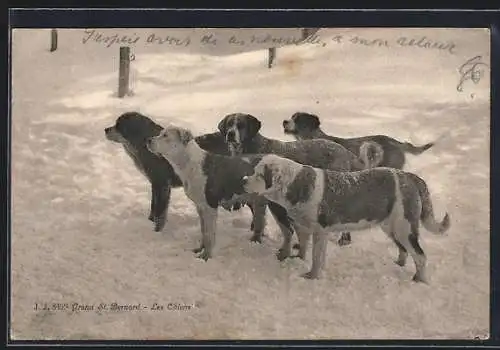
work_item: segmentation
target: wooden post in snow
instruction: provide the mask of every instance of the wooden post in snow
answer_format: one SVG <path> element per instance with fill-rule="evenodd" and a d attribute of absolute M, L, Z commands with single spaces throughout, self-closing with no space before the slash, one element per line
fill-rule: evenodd
<path fill-rule="evenodd" d="M 130 63 L 130 47 L 120 47 L 119 56 L 119 75 L 118 98 L 122 98 L 129 93 L 129 85 Z"/>
<path fill-rule="evenodd" d="M 274 47 L 268 49 L 268 67 L 269 69 L 272 68 L 276 55 L 276 48 Z"/>
<path fill-rule="evenodd" d="M 53 52 L 57 50 L 58 42 L 58 36 L 57 29 L 51 29 L 51 41 L 50 52 Z"/>

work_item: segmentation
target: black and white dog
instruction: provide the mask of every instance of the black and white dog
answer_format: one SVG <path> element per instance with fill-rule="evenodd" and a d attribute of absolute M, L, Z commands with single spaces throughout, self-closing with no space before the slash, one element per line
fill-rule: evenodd
<path fill-rule="evenodd" d="M 182 182 L 175 173 L 171 165 L 162 157 L 152 153 L 146 148 L 146 140 L 159 134 L 164 128 L 149 118 L 137 112 L 128 112 L 119 116 L 114 125 L 105 129 L 105 135 L 108 140 L 122 144 L 127 154 L 131 157 L 139 171 L 145 175 L 151 184 L 151 205 L 149 219 L 154 222 L 154 229 L 156 232 L 161 231 L 164 227 L 166 222 L 170 198 L 171 188 L 182 187 Z M 198 136 L 196 139 L 200 146 L 212 152 L 223 154 L 229 154 L 224 137 L 218 132 Z"/>
<path fill-rule="evenodd" d="M 443 233 L 450 228 L 450 219 L 447 213 L 441 222 L 437 222 L 434 215 L 432 203 L 426 183 L 417 175 L 396 169 L 383 167 L 353 172 L 340 172 L 315 168 L 303 165 L 288 159 L 273 155 L 266 155 L 256 164 L 254 173 L 243 178 L 245 192 L 261 195 L 285 208 L 297 231 L 300 243 L 299 257 L 304 258 L 311 232 L 313 236 L 313 261 L 311 270 L 303 276 L 311 279 L 319 277 L 325 263 L 328 231 L 359 230 L 378 224 L 399 249 L 399 256 L 395 263 L 404 266 L 409 252 L 415 262 L 416 270 L 413 280 L 419 282 L 427 282 L 426 269 L 426 256 L 419 243 L 419 225 L 421 221 L 426 229 L 434 233 Z"/>
<path fill-rule="evenodd" d="M 225 116 L 218 124 L 218 129 L 225 138 L 232 155 L 251 154 L 275 154 L 290 159 L 299 163 L 316 167 L 341 171 L 359 170 L 373 167 L 369 160 L 370 154 L 380 152 L 378 143 L 364 142 L 361 148 L 360 157 L 348 150 L 340 144 L 319 139 L 288 142 L 267 138 L 260 134 L 261 122 L 255 117 L 249 114 L 241 113 L 234 113 Z M 265 204 L 263 211 L 260 203 L 254 206 L 260 208 L 254 218 L 254 231 L 258 238 L 265 227 Z M 349 232 L 344 232 L 338 242 L 339 246 L 351 243 L 351 236 Z"/>
<path fill-rule="evenodd" d="M 172 126 L 168 126 L 157 136 L 150 139 L 147 143 L 147 147 L 154 153 L 165 158 L 172 166 L 175 172 L 181 180 L 187 197 L 192 200 L 196 207 L 200 222 L 202 238 L 200 247 L 193 250 L 202 259 L 207 260 L 212 257 L 215 240 L 218 208 L 222 201 L 231 199 L 235 196 L 244 194 L 242 183 L 242 178 L 253 173 L 253 167 L 261 159 L 262 155 L 250 155 L 242 157 L 225 156 L 205 151 L 198 144 L 189 130 Z M 285 210 L 279 205 L 272 203 L 268 206 L 284 234 L 291 231 L 291 225 Z"/>
<path fill-rule="evenodd" d="M 402 169 L 406 163 L 405 152 L 417 155 L 422 153 L 432 147 L 435 143 L 430 143 L 420 146 L 416 146 L 408 142 L 400 142 L 393 138 L 383 135 L 378 135 L 350 138 L 343 138 L 331 136 L 325 133 L 320 127 L 320 121 L 317 115 L 303 112 L 298 112 L 293 114 L 291 118 L 283 121 L 283 126 L 285 134 L 293 135 L 297 140 L 316 139 L 327 139 L 337 143 L 343 146 L 355 154 L 368 158 L 371 163 L 371 167 L 381 166 Z M 376 148 L 374 147 L 368 150 L 363 150 L 362 145 L 368 141 L 380 146 Z"/>

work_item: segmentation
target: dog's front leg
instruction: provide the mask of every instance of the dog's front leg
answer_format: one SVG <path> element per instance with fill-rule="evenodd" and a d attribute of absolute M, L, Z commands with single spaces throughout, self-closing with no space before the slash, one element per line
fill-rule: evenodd
<path fill-rule="evenodd" d="M 156 205 L 158 192 L 156 188 L 155 184 L 152 183 L 151 186 L 151 196 L 150 211 L 148 219 L 149 220 L 153 222 L 154 222 L 155 215 L 156 209 Z"/>
<path fill-rule="evenodd" d="M 252 211 L 253 215 L 251 226 L 251 230 L 253 231 L 253 235 L 249 240 L 253 242 L 262 243 L 263 232 L 265 228 L 266 224 L 266 219 L 265 217 L 267 201 L 264 197 L 256 196 L 249 201 L 249 205 Z"/>
<path fill-rule="evenodd" d="M 318 279 L 323 268 L 325 263 L 326 257 L 326 249 L 328 240 L 327 237 L 327 233 L 323 230 L 319 228 L 315 228 L 313 232 L 313 260 L 311 270 L 303 275 L 304 278 L 309 279 Z"/>
<path fill-rule="evenodd" d="M 199 209 L 201 208 L 197 206 L 196 208 L 199 216 L 200 224 L 201 235 L 202 237 L 200 242 L 200 246 L 198 248 L 194 248 L 192 251 L 197 254 L 203 252 L 204 248 L 204 240 L 206 224 L 205 223 L 205 216 L 202 209 Z"/>
<path fill-rule="evenodd" d="M 278 251 L 277 257 L 279 261 L 282 261 L 290 257 L 291 257 L 293 231 L 289 228 L 280 224 L 281 225 L 279 225 L 283 235 L 283 241 L 282 245 Z"/>
<path fill-rule="evenodd" d="M 206 261 L 212 257 L 213 250 L 215 243 L 216 230 L 217 216 L 217 209 L 212 208 L 207 206 L 197 206 L 197 210 L 200 218 L 201 233 L 202 235 L 201 244 L 199 248 L 192 251 L 199 254 L 197 257 Z"/>
<path fill-rule="evenodd" d="M 170 200 L 171 192 L 171 187 L 170 183 L 166 183 L 168 184 L 153 185 L 153 189 L 152 210 L 154 226 L 154 231 L 157 232 L 163 230 L 167 220 L 168 209 Z"/>
<path fill-rule="evenodd" d="M 268 202 L 268 206 L 272 215 L 277 222 L 283 236 L 283 243 L 280 249 L 278 250 L 277 257 L 280 262 L 286 259 L 291 256 L 292 245 L 291 244 L 293 235 L 293 231 L 291 222 L 288 216 L 286 209 L 281 206 L 277 204 L 272 202 Z"/>

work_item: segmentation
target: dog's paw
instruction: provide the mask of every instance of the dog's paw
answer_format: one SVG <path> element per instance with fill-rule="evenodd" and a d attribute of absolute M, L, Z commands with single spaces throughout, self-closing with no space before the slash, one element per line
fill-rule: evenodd
<path fill-rule="evenodd" d="M 250 242 L 261 244 L 262 244 L 262 234 L 254 233 L 250 239 Z"/>
<path fill-rule="evenodd" d="M 194 248 L 193 247 L 192 252 L 196 254 L 202 252 L 204 248 L 202 247 L 196 247 L 198 248 Z"/>
<path fill-rule="evenodd" d="M 319 279 L 319 276 L 318 275 L 313 273 L 314 272 L 310 271 L 309 272 L 302 274 L 301 277 L 305 279 L 311 280 L 315 279 Z"/>
<path fill-rule="evenodd" d="M 211 254 L 204 249 L 197 257 L 198 258 L 202 260 L 207 261 L 211 258 Z"/>
<path fill-rule="evenodd" d="M 305 256 L 304 256 L 300 254 L 295 254 L 297 255 L 292 255 L 288 258 L 295 258 L 293 259 L 298 258 L 302 260 L 305 260 Z"/>
<path fill-rule="evenodd" d="M 394 260 L 394 263 L 399 266 L 404 267 L 406 265 L 406 261 L 403 261 L 399 259 L 395 259 L 397 260 Z"/>
<path fill-rule="evenodd" d="M 428 280 L 425 277 L 418 273 L 417 273 L 413 276 L 412 280 L 413 282 L 420 283 L 428 284 Z"/>
<path fill-rule="evenodd" d="M 148 220 L 154 222 L 154 216 L 151 212 L 148 217 Z"/>
<path fill-rule="evenodd" d="M 166 222 L 166 218 L 163 216 L 161 217 L 156 217 L 153 219 L 154 223 L 154 230 L 155 232 L 159 232 L 162 231 L 165 226 Z"/>
<path fill-rule="evenodd" d="M 340 246 L 344 246 L 349 245 L 353 242 L 352 241 L 350 233 L 342 233 L 340 238 L 339 239 L 337 243 Z"/>
<path fill-rule="evenodd" d="M 285 250 L 280 248 L 276 254 L 276 256 L 279 261 L 283 261 L 290 257 L 290 253 Z"/>

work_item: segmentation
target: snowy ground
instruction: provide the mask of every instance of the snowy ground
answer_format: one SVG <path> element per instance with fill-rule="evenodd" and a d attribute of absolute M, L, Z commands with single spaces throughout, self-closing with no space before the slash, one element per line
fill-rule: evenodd
<path fill-rule="evenodd" d="M 489 63 L 489 35 L 485 30 L 421 29 L 333 29 L 320 31 L 325 43 L 336 35 L 386 38 L 393 44 L 399 36 L 432 38 L 456 43 L 455 53 L 410 47 L 368 47 L 351 43 L 293 46 L 278 50 L 277 65 L 268 71 L 266 49 L 244 52 L 220 45 L 223 55 L 208 55 L 216 52 L 195 47 L 177 50 L 132 48 L 136 55 L 132 73 L 133 96 L 116 99 L 118 50 L 94 43 L 81 45 L 82 30 L 60 30 L 59 51 L 48 53 L 49 32 L 45 30 L 17 30 L 13 35 L 12 160 L 12 334 L 15 339 L 108 339 L 241 338 L 245 339 L 372 338 L 468 338 L 489 334 L 489 82 L 486 76 L 477 84 L 466 82 L 462 93 L 456 91 L 459 65 L 479 54 Z M 105 140 L 103 131 L 122 111 L 135 110 L 151 115 L 161 124 L 175 123 L 190 127 L 197 134 L 214 130 L 225 113 L 247 112 L 261 118 L 263 135 L 288 140 L 281 132 L 281 121 L 300 109 L 321 115 L 324 130 L 343 137 L 381 133 L 420 144 L 441 137 L 439 144 L 419 157 L 409 156 L 408 169 L 420 175 L 429 183 L 437 217 L 449 211 L 453 226 L 444 238 L 422 231 L 422 239 L 429 263 L 430 286 L 412 284 L 413 262 L 403 269 L 394 264 L 396 249 L 379 228 L 354 233 L 352 246 L 340 248 L 330 243 L 324 279 L 310 282 L 299 278 L 311 262 L 289 261 L 280 264 L 273 256 L 281 241 L 271 216 L 264 245 L 250 244 L 249 211 L 220 214 L 215 257 L 207 263 L 195 259 L 190 249 L 197 245 L 200 234 L 195 208 L 180 189 L 173 191 L 168 223 L 163 233 L 154 233 L 147 217 L 150 187 L 120 147 Z M 34 303 L 87 303 L 163 305 L 164 311 L 98 312 L 34 311 Z M 168 303 L 193 306 L 189 311 L 166 311 Z"/>

